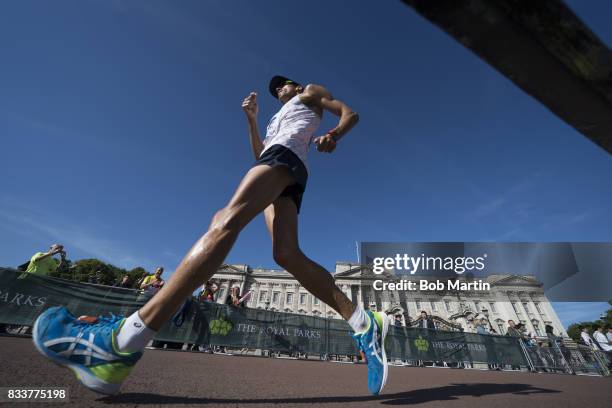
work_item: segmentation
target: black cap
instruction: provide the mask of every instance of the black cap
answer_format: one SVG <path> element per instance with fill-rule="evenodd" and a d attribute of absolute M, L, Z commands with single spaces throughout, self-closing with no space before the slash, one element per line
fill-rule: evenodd
<path fill-rule="evenodd" d="M 288 82 L 295 84 L 297 86 L 302 86 L 299 83 L 283 76 L 277 75 L 272 78 L 269 83 L 269 90 L 272 95 L 274 98 L 278 98 L 277 94 L 276 89 L 281 86 Z"/>

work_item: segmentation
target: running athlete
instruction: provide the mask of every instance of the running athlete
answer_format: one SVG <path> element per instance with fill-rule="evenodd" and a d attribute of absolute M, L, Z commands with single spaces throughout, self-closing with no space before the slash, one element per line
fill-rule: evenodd
<path fill-rule="evenodd" d="M 295 276 L 304 288 L 338 312 L 350 325 L 361 350 L 365 353 L 368 366 L 368 388 L 374 394 L 378 394 L 385 384 L 387 375 L 387 361 L 383 344 L 389 325 L 386 317 L 353 304 L 335 284 L 331 274 L 303 254 L 298 245 L 297 219 L 308 176 L 307 154 L 312 141 L 320 152 L 332 153 L 341 139 L 358 121 L 358 115 L 344 103 L 332 97 L 331 93 L 323 86 L 312 84 L 304 86 L 283 76 L 274 76 L 269 83 L 269 92 L 283 104 L 269 122 L 265 140 L 260 139 L 257 121 L 258 110 L 257 95 L 253 92 L 243 100 L 242 106 L 247 118 L 250 142 L 256 162 L 246 174 L 228 204 L 214 215 L 208 230 L 193 246 L 181 262 L 174 274 L 155 296 L 138 311 L 127 317 L 93 317 L 75 318 L 65 307 L 51 307 L 41 314 L 34 324 L 33 341 L 40 352 L 52 360 L 73 370 L 82 384 L 95 391 L 106 394 L 118 393 L 121 385 L 141 356 L 146 345 L 170 318 L 200 283 L 211 278 L 223 262 L 242 229 L 259 213 L 264 212 L 266 224 L 272 239 L 274 260 L 283 268 Z M 340 117 L 338 125 L 323 136 L 313 138 L 325 110 Z"/>

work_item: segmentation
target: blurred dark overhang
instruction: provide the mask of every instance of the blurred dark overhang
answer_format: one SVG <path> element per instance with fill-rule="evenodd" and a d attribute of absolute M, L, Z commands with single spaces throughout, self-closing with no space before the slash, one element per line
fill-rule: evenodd
<path fill-rule="evenodd" d="M 544 105 L 561 119 L 612 155 L 612 53 L 564 3 L 558 0 L 402 0 L 425 18 L 445 31 Z"/>

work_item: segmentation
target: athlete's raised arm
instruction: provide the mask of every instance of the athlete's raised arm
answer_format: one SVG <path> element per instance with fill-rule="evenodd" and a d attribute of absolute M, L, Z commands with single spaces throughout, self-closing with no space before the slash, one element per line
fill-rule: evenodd
<path fill-rule="evenodd" d="M 330 112 L 340 117 L 338 125 L 329 131 L 323 136 L 317 137 L 314 141 L 319 151 L 331 153 L 335 148 L 337 142 L 359 121 L 359 115 L 343 102 L 334 98 L 330 92 L 325 87 L 314 84 L 309 84 L 305 89 L 303 95 L 304 100 L 310 105 L 313 105 Z"/>
<path fill-rule="evenodd" d="M 258 107 L 256 99 L 258 95 L 254 92 L 252 92 L 243 100 L 242 107 L 247 117 L 248 127 L 251 146 L 256 160 L 259 159 L 264 147 L 260 137 L 257 121 Z"/>

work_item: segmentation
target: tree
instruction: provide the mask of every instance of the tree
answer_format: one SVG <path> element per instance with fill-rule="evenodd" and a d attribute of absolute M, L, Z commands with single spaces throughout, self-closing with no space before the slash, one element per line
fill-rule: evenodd
<path fill-rule="evenodd" d="M 138 267 L 134 268 L 128 272 L 129 278 L 128 283 L 129 281 L 130 285 L 134 285 L 140 281 L 143 277 L 144 276 L 148 274 L 148 272 L 142 267 Z"/>
<path fill-rule="evenodd" d="M 143 267 L 139 266 L 129 270 L 117 267 L 113 265 L 94 258 L 82 259 L 74 262 L 66 260 L 64 266 L 60 269 L 51 273 L 50 276 L 81 282 L 92 283 L 106 285 L 113 285 L 121 280 L 123 276 L 127 274 L 129 278 L 128 282 L 133 285 L 139 281 L 144 276 L 149 273 Z"/>

